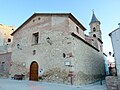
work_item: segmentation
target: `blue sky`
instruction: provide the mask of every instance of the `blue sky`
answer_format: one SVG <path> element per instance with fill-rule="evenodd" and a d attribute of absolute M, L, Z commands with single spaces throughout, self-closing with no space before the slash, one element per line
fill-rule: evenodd
<path fill-rule="evenodd" d="M 0 23 L 2 24 L 19 27 L 23 22 L 29 18 L 32 14 L 36 12 L 38 13 L 59 12 L 69 12 L 73 14 L 81 23 L 82 25 L 86 27 L 87 31 L 84 33 L 88 33 L 90 31 L 89 24 L 90 21 L 92 16 L 92 10 L 94 9 L 95 14 L 97 18 L 101 23 L 101 27 L 104 49 L 104 51 L 107 55 L 109 51 L 112 51 L 112 46 L 110 37 L 108 35 L 109 33 L 119 27 L 118 24 L 119 22 L 120 24 L 120 4 L 120 0 L 0 0 Z"/>

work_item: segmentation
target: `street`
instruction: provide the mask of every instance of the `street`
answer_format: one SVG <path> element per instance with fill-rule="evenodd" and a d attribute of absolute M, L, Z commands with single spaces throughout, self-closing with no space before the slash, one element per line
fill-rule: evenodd
<path fill-rule="evenodd" d="M 81 85 L 77 86 L 71 85 L 58 84 L 52 83 L 41 82 L 37 82 L 25 80 L 20 80 L 6 79 L 0 79 L 0 90 L 107 90 L 106 87 L 105 82 L 103 82 L 103 86 L 102 84 L 101 86 L 99 82 L 93 83 L 95 84 Z"/>

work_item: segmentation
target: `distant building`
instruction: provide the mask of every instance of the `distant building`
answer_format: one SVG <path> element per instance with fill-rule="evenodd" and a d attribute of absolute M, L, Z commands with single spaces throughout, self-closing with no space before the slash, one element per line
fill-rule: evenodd
<path fill-rule="evenodd" d="M 106 76 L 110 74 L 109 71 L 109 63 L 108 65 L 109 62 L 107 58 L 107 56 L 104 52 L 104 56 L 105 66 L 105 74 Z"/>
<path fill-rule="evenodd" d="M 10 26 L 5 26 L 7 25 L 0 24 L 0 76 L 3 76 L 8 77 L 9 75 L 11 60 L 11 51 L 12 53 L 11 46 L 13 38 L 11 35 L 11 34 L 14 30 L 14 27 Z"/>
<path fill-rule="evenodd" d="M 113 45 L 114 54 L 116 65 L 117 71 L 117 75 L 120 76 L 120 59 L 119 61 L 120 57 L 120 47 L 119 49 L 120 45 L 120 27 L 116 29 L 109 34 L 110 38 L 111 36 L 112 47 Z"/>
<path fill-rule="evenodd" d="M 86 29 L 71 13 L 35 13 L 26 21 L 15 31 L 12 34 L 13 38 L 12 51 L 12 65 L 11 70 L 10 72 L 12 77 L 16 74 L 24 74 L 27 79 L 38 81 L 39 77 L 44 81 L 62 83 L 64 83 L 69 84 L 67 83 L 75 84 L 88 83 L 93 82 L 100 79 L 105 73 L 103 50 L 102 49 L 102 42 L 100 26 L 100 22 L 96 17 L 94 13 L 93 14 L 90 24 L 90 36 L 83 34 Z"/>

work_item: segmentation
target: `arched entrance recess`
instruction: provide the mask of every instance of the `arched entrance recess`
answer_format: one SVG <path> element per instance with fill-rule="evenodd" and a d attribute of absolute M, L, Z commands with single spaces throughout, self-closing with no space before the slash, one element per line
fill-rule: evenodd
<path fill-rule="evenodd" d="M 35 61 L 33 61 L 30 66 L 30 73 L 29 80 L 36 81 L 38 81 L 38 63 Z"/>

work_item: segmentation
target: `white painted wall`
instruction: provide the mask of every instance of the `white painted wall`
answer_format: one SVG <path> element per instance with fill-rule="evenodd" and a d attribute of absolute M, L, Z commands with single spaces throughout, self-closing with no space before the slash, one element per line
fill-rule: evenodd
<path fill-rule="evenodd" d="M 111 38 L 113 48 L 115 55 L 116 65 L 117 69 L 117 73 L 120 77 L 120 28 L 116 29 L 115 31 L 111 32 L 110 36 Z"/>

